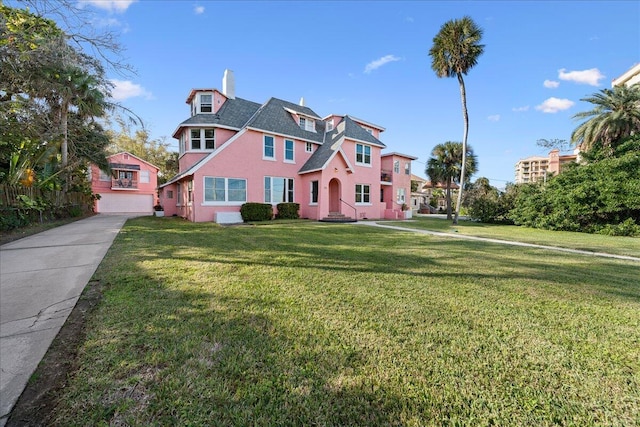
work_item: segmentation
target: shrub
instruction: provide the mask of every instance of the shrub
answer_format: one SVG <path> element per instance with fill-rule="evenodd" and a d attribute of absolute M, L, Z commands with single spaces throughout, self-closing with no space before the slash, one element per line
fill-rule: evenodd
<path fill-rule="evenodd" d="M 273 209 L 270 204 L 250 202 L 242 205 L 240 211 L 243 221 L 247 222 L 250 221 L 265 221 L 273 219 Z"/>
<path fill-rule="evenodd" d="M 597 231 L 598 234 L 602 234 L 614 236 L 640 236 L 640 225 L 637 225 L 631 217 L 621 223 L 613 225 L 614 224 L 607 224 Z"/>
<path fill-rule="evenodd" d="M 276 216 L 277 219 L 299 219 L 299 213 L 298 213 L 300 205 L 297 203 L 281 203 L 277 205 L 277 210 L 278 212 Z"/>

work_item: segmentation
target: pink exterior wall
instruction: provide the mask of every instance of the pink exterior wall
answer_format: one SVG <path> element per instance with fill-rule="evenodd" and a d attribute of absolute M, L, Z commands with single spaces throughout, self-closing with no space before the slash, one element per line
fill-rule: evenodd
<path fill-rule="evenodd" d="M 154 196 L 154 204 L 157 198 L 156 193 L 158 168 L 127 153 L 120 153 L 108 157 L 109 163 L 117 163 L 131 165 L 138 165 L 141 169 L 138 171 L 133 171 L 135 186 L 130 187 L 118 187 L 118 185 L 113 186 L 113 180 L 104 181 L 100 180 L 101 172 L 98 166 L 91 164 L 91 182 L 92 192 L 96 194 L 150 194 Z M 140 171 L 148 171 L 149 173 L 149 183 L 140 182 Z"/>
<path fill-rule="evenodd" d="M 191 150 L 191 137 L 190 128 L 183 128 L 177 135 L 183 134 L 185 142 L 185 151 L 179 156 L 179 171 L 185 171 L 204 157 L 211 153 L 213 150 Z M 215 147 L 218 148 L 238 132 L 237 131 L 220 128 L 215 128 Z"/>
<path fill-rule="evenodd" d="M 411 193 L 411 158 L 396 154 L 383 155 L 381 160 L 382 170 L 391 173 L 391 185 L 384 185 L 385 197 L 385 207 L 386 211 L 383 217 L 391 219 L 403 218 L 402 209 L 402 204 L 410 205 Z M 398 189 L 404 189 L 405 198 L 404 202 L 398 201 Z M 393 165 L 397 160 L 399 163 L 399 169 L 397 173 Z M 409 175 L 405 171 L 405 165 L 409 164 Z"/>
<path fill-rule="evenodd" d="M 268 176 L 294 179 L 294 202 L 300 203 L 300 214 L 301 218 L 320 219 L 327 216 L 332 209 L 329 190 L 331 180 L 336 178 L 340 188 L 340 197 L 348 204 L 337 202 L 338 209 L 343 215 L 360 218 L 382 218 L 385 206 L 380 202 L 380 176 L 381 160 L 379 147 L 371 146 L 371 165 L 357 165 L 355 159 L 356 142 L 346 139 L 342 145 L 342 152 L 338 152 L 322 171 L 299 175 L 299 171 L 312 154 L 305 151 L 306 141 L 294 140 L 294 162 L 284 162 L 284 140 L 289 138 L 273 135 L 275 144 L 275 160 L 263 159 L 263 132 L 249 130 L 229 145 L 217 151 L 213 157 L 196 171 L 192 177 L 186 177 L 184 181 L 164 188 L 161 196 L 166 215 L 179 215 L 196 222 L 214 221 L 217 212 L 238 212 L 243 202 L 204 202 L 204 177 L 218 177 L 246 179 L 247 187 L 247 202 L 264 202 L 264 179 Z M 370 185 L 370 203 L 355 204 L 355 188 L 356 184 Z M 311 184 L 316 179 L 319 183 L 318 204 L 310 204 Z M 187 180 L 193 179 L 192 202 L 188 201 Z M 173 199 L 167 199 L 168 191 L 173 191 Z M 182 188 L 180 201 L 177 188 L 179 184 Z M 353 170 L 348 170 L 348 163 L 352 166 Z M 349 160 L 347 164 L 342 153 Z"/>

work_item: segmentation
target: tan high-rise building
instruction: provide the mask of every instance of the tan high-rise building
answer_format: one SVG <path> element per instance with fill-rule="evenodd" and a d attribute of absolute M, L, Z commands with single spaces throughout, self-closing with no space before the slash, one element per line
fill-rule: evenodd
<path fill-rule="evenodd" d="M 577 153 L 565 155 L 561 155 L 559 149 L 553 149 L 547 157 L 541 156 L 534 156 L 519 160 L 516 164 L 515 169 L 515 183 L 526 183 L 544 181 L 551 176 L 557 175 L 562 172 L 563 166 L 568 163 L 577 161 Z"/>

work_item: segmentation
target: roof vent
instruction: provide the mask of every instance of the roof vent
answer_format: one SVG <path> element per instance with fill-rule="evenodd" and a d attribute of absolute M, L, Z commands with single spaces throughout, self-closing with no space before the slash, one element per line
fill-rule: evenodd
<path fill-rule="evenodd" d="M 301 97 L 299 103 L 299 105 L 304 107 L 305 106 L 305 102 L 304 97 Z"/>
<path fill-rule="evenodd" d="M 235 80 L 234 75 L 232 70 L 225 69 L 222 83 L 222 91 L 225 96 L 230 99 L 235 99 Z"/>

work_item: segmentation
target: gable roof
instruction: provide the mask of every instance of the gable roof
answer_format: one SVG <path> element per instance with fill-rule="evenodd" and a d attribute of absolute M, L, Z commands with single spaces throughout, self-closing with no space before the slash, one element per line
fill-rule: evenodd
<path fill-rule="evenodd" d="M 182 127 L 195 125 L 227 127 L 238 130 L 244 126 L 247 122 L 258 110 L 261 106 L 260 104 L 239 98 L 235 98 L 226 100 L 217 113 L 213 114 L 202 113 L 194 115 L 180 124 L 173 133 L 173 137 L 176 138 L 179 131 Z"/>
<path fill-rule="evenodd" d="M 314 111 L 307 107 L 296 104 L 272 97 L 262 106 L 254 117 L 250 119 L 246 126 L 258 130 L 280 134 L 303 140 L 307 140 L 321 144 L 324 140 L 325 124 Z M 298 113 L 304 117 L 317 118 L 315 125 L 315 132 L 302 129 L 290 113 L 292 112 Z"/>
<path fill-rule="evenodd" d="M 354 140 L 363 142 L 383 148 L 386 148 L 386 145 L 372 135 L 363 128 L 358 124 L 351 117 L 347 115 L 343 119 L 340 124 L 344 123 L 345 127 L 345 137 Z"/>
<path fill-rule="evenodd" d="M 108 156 L 107 158 L 109 159 L 113 157 L 125 154 L 130 156 L 154 168 L 159 171 L 160 168 L 141 158 L 132 154 L 132 153 L 126 151 L 122 151 Z"/>

